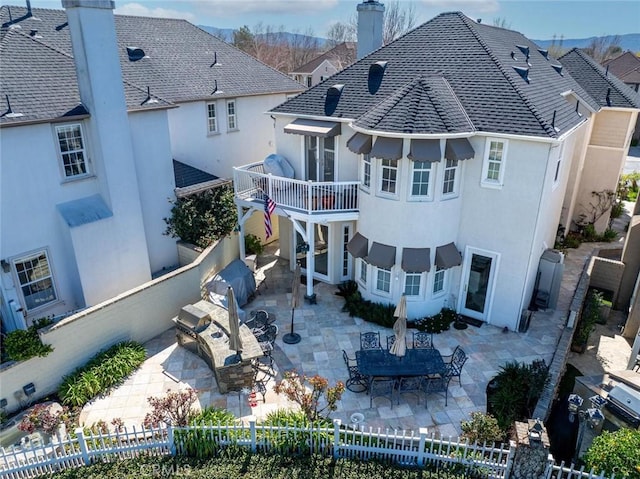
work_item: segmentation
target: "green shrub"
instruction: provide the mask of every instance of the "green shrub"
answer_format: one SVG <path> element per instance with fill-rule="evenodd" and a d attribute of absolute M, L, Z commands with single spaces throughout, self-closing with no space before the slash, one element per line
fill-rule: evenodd
<path fill-rule="evenodd" d="M 624 206 L 621 201 L 616 201 L 613 205 L 611 209 L 610 217 L 614 219 L 617 218 L 621 217 L 624 211 Z"/>
<path fill-rule="evenodd" d="M 143 346 L 135 342 L 121 342 L 99 353 L 91 359 L 82 367 L 77 369 L 69 375 L 64 377 L 58 392 L 63 404 L 81 407 L 99 394 L 104 393 L 114 386 L 119 384 L 142 364 L 146 358 L 146 353 Z"/>
<path fill-rule="evenodd" d="M 363 299 L 355 281 L 348 281 L 338 286 L 338 290 L 337 294 L 344 297 L 345 303 L 342 308 L 342 312 L 348 312 L 351 317 L 359 317 L 364 320 L 370 322 L 386 327 L 392 327 L 396 319 L 393 315 L 396 306 L 389 304 L 375 303 L 371 301 Z"/>
<path fill-rule="evenodd" d="M 322 443 L 330 443 L 333 438 L 333 432 L 321 431 L 319 429 L 333 428 L 332 420 L 319 416 L 317 421 L 310 422 L 306 415 L 301 411 L 297 411 L 284 409 L 279 409 L 268 414 L 262 424 L 266 426 L 288 426 L 296 429 L 279 430 L 268 429 L 259 431 L 260 436 L 271 444 L 278 450 L 284 453 L 293 454 L 310 454 L 312 447 L 316 452 Z M 303 430 L 311 429 L 311 433 L 304 432 L 296 430 L 298 428 Z"/>
<path fill-rule="evenodd" d="M 605 472 L 605 477 L 614 474 L 616 478 L 628 477 L 629 478 L 640 478 L 640 430 L 633 430 L 625 428 L 613 432 L 603 431 L 600 436 L 595 437 L 592 443 L 583 458 L 588 470 L 593 468 L 598 473 Z"/>
<path fill-rule="evenodd" d="M 258 237 L 252 234 L 247 234 L 244 239 L 245 239 L 245 251 L 247 255 L 253 255 L 251 254 L 259 255 L 263 253 L 264 247 Z"/>
<path fill-rule="evenodd" d="M 52 319 L 44 317 L 33 321 L 33 324 L 26 330 L 16 330 L 7 334 L 3 346 L 9 358 L 16 361 L 23 361 L 35 357 L 44 357 L 53 351 L 53 347 L 47 344 L 43 344 L 39 335 L 38 330 L 53 323 Z"/>
<path fill-rule="evenodd" d="M 574 334 L 572 343 L 575 350 L 583 349 L 587 343 L 590 335 L 595 329 L 595 324 L 600 321 L 600 309 L 603 299 L 603 295 L 601 292 L 591 289 L 587 294 L 581 313 L 579 320 L 576 325 L 576 330 Z"/>
<path fill-rule="evenodd" d="M 480 412 L 472 412 L 470 421 L 461 421 L 462 437 L 472 442 L 481 443 L 502 442 L 506 436 L 505 431 L 501 429 L 496 418 L 491 415 Z"/>
<path fill-rule="evenodd" d="M 173 203 L 170 218 L 163 218 L 167 226 L 165 234 L 173 237 L 177 237 L 186 242 L 204 248 L 208 246 L 215 241 L 229 234 L 234 228 L 237 222 L 237 211 L 235 206 L 233 188 L 229 186 L 223 186 L 178 199 Z"/>
<path fill-rule="evenodd" d="M 458 315 L 454 310 L 447 308 L 443 308 L 440 312 L 435 315 L 423 318 L 415 322 L 416 328 L 420 331 L 428 332 L 434 334 L 438 334 L 449 329 L 451 324 L 455 321 Z"/>
<path fill-rule="evenodd" d="M 603 233 L 601 236 L 602 241 L 608 242 L 615 241 L 618 236 L 618 232 L 610 228 L 607 228 Z"/>
<path fill-rule="evenodd" d="M 505 431 L 509 429 L 515 420 L 524 420 L 530 418 L 541 394 L 548 380 L 548 367 L 544 360 L 536 360 L 529 364 L 515 362 L 508 362 L 502 367 L 497 375 L 489 384 L 487 390 L 488 412 L 494 415 L 500 428 Z"/>
<path fill-rule="evenodd" d="M 189 423 L 190 426 L 199 426 L 199 428 L 193 429 L 176 429 L 174 433 L 176 442 L 179 446 L 180 453 L 187 456 L 203 459 L 204 458 L 214 457 L 221 452 L 221 441 L 226 441 L 231 438 L 240 440 L 241 430 L 236 431 L 224 429 L 216 429 L 217 426 L 230 426 L 238 423 L 237 419 L 229 410 L 212 407 L 207 407 L 192 417 Z"/>

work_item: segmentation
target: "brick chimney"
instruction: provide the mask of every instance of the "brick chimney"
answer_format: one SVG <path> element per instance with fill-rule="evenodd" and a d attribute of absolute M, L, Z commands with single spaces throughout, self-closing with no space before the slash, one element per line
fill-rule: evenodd
<path fill-rule="evenodd" d="M 357 41 L 357 59 L 359 60 L 365 56 L 381 47 L 383 43 L 383 23 L 384 5 L 374 0 L 366 0 L 357 5 L 358 18 Z"/>

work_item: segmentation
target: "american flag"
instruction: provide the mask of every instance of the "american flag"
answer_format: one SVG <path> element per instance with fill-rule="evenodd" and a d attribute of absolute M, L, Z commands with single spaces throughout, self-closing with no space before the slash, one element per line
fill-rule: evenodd
<path fill-rule="evenodd" d="M 276 203 L 267 195 L 265 193 L 264 198 L 264 220 L 266 239 L 268 239 L 272 236 L 272 232 L 271 215 L 274 211 L 276 207 Z"/>

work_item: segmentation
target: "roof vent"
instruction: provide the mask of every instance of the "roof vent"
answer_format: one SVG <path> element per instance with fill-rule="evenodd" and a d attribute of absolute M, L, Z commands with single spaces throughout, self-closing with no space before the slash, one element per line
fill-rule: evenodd
<path fill-rule="evenodd" d="M 330 116 L 334 113 L 338 105 L 340 98 L 342 92 L 344 88 L 344 84 L 336 84 L 328 88 L 325 100 L 325 108 L 324 106 L 325 115 Z"/>
<path fill-rule="evenodd" d="M 151 87 L 147 86 L 147 97 L 141 102 L 141 106 L 147 104 L 153 104 L 158 103 L 158 100 L 150 96 L 150 88 Z"/>
<path fill-rule="evenodd" d="M 556 116 L 556 110 L 554 110 L 553 113 L 552 121 L 551 125 L 554 129 L 555 132 L 559 132 L 560 130 L 559 128 L 555 126 Z"/>
<path fill-rule="evenodd" d="M 22 113 L 17 113 L 13 112 L 8 95 L 6 93 L 5 95 L 7 106 L 7 110 L 3 113 L 0 116 L 0 117 L 7 118 L 18 118 L 24 116 Z"/>
<path fill-rule="evenodd" d="M 562 73 L 563 67 L 562 65 L 558 65 L 554 64 L 555 65 L 551 65 L 556 71 L 558 73 L 562 76 L 563 76 L 563 71 Z"/>
<path fill-rule="evenodd" d="M 212 64 L 211 63 L 210 68 L 216 66 L 221 66 L 221 65 L 217 60 L 217 52 L 214 52 L 214 60 Z"/>
<path fill-rule="evenodd" d="M 539 48 L 538 51 L 544 58 L 548 60 L 549 59 L 548 57 L 549 53 L 548 50 Z"/>
<path fill-rule="evenodd" d="M 610 99 L 611 88 L 608 88 L 607 90 L 606 99 L 606 103 L 608 107 L 611 107 L 611 97 Z"/>
<path fill-rule="evenodd" d="M 608 77 L 609 68 L 609 64 L 607 64 L 605 73 L 605 77 Z"/>
<path fill-rule="evenodd" d="M 516 56 L 514 51 L 512 51 L 511 50 L 510 55 L 513 60 L 517 60 Z"/>
<path fill-rule="evenodd" d="M 370 66 L 368 74 L 368 89 L 370 94 L 375 94 L 378 90 L 381 85 L 388 61 L 377 61 Z"/>
<path fill-rule="evenodd" d="M 218 94 L 222 94 L 223 92 L 222 90 L 218 90 L 217 80 L 218 79 L 214 80 L 214 89 L 211 94 L 211 95 Z"/>
<path fill-rule="evenodd" d="M 529 55 L 529 47 L 527 46 L 520 45 L 516 45 L 516 46 L 524 55 L 528 57 Z"/>
<path fill-rule="evenodd" d="M 145 53 L 143 49 L 136 47 L 127 47 L 127 54 L 130 61 L 133 62 L 138 61 L 144 58 L 145 58 Z"/>
<path fill-rule="evenodd" d="M 529 68 L 523 67 L 513 66 L 514 70 L 528 83 L 530 83 L 529 76 L 528 78 Z"/>
<path fill-rule="evenodd" d="M 580 105 L 580 101 L 578 100 L 576 103 L 575 113 L 580 117 L 584 116 L 582 114 L 579 110 Z"/>
<path fill-rule="evenodd" d="M 39 39 L 44 37 L 38 34 L 38 30 L 36 29 L 31 29 L 29 35 L 33 38 Z"/>

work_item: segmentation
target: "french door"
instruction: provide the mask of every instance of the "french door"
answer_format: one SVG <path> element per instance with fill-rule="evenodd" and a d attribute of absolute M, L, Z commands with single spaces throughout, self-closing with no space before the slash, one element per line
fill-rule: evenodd
<path fill-rule="evenodd" d="M 461 285 L 460 303 L 459 312 L 464 315 L 483 321 L 487 321 L 492 302 L 494 287 L 494 283 L 498 266 L 499 254 L 483 250 L 467 247 L 465 255 Z"/>

